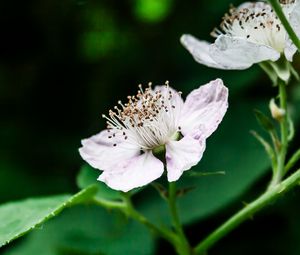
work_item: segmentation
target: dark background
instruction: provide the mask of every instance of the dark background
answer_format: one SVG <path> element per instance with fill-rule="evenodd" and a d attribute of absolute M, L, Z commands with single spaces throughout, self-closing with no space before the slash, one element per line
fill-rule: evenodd
<path fill-rule="evenodd" d="M 4 202 L 27 197 L 76 192 L 76 176 L 83 162 L 79 155 L 80 140 L 103 129 L 105 122 L 100 116 L 114 106 L 116 102 L 137 91 L 137 84 L 151 81 L 155 84 L 161 84 L 168 80 L 172 86 L 187 95 L 190 90 L 218 77 L 223 78 L 230 91 L 231 112 L 238 110 L 238 115 L 230 115 L 224 125 L 224 130 L 239 130 L 239 125 L 244 125 L 246 130 L 257 128 L 251 109 L 258 106 L 266 112 L 269 99 L 276 96 L 277 90 L 257 66 L 245 71 L 221 71 L 198 65 L 180 44 L 179 39 L 183 33 L 191 33 L 202 39 L 213 40 L 209 35 L 210 31 L 219 24 L 230 3 L 224 0 L 205 1 L 153 0 L 109 1 L 72 0 L 45 0 L 41 1 L 0 1 L 0 114 L 0 201 Z M 300 195 L 299 187 L 240 227 L 214 247 L 210 254 L 261 254 L 300 255 Z M 233 179 L 244 187 L 233 192 L 228 199 L 213 212 L 187 220 L 187 232 L 193 245 L 242 206 L 242 201 L 250 201 L 265 188 L 270 177 L 267 158 L 253 139 L 254 152 L 264 156 L 262 167 L 252 177 L 252 172 L 256 167 L 256 154 L 248 153 L 248 161 L 243 159 L 243 148 L 239 143 L 239 134 L 222 131 L 221 124 L 219 138 L 212 138 L 212 144 L 224 146 L 224 153 L 218 154 L 218 146 L 208 145 L 207 154 L 215 152 L 223 163 L 227 161 L 226 151 L 234 159 L 229 162 L 241 161 L 240 174 Z M 37 243 L 33 236 L 16 241 L 2 252 L 9 252 L 21 247 L 15 254 L 24 255 L 28 243 Z M 288 86 L 290 97 L 296 107 L 292 108 L 296 119 L 300 98 L 299 83 Z M 173 254 L 171 249 L 164 241 L 158 241 L 155 246 L 142 254 Z M 79 254 L 104 254 L 104 250 L 89 252 L 84 248 L 80 250 L 60 250 L 54 255 Z M 219 162 L 215 158 L 207 156 L 205 165 L 224 168 L 230 172 L 229 166 L 210 162 Z M 148 190 L 137 197 L 137 202 L 145 200 L 150 204 L 152 200 L 147 200 L 153 190 Z M 294 149 L 299 147 L 300 133 L 296 132 L 295 142 L 290 146 Z M 226 187 L 214 186 L 222 195 L 227 193 Z M 295 59 L 295 69 L 299 70 L 299 55 Z M 77 214 L 84 217 L 87 213 L 79 208 Z M 197 206 L 197 201 L 190 200 L 190 207 Z M 55 245 L 66 238 L 62 233 Z M 131 254 L 115 251 L 107 254 Z M 249 131 L 240 135 L 250 137 Z M 192 209 L 182 206 L 183 211 Z M 204 169 L 210 171 L 224 169 Z M 235 155 L 230 151 L 234 148 Z"/>

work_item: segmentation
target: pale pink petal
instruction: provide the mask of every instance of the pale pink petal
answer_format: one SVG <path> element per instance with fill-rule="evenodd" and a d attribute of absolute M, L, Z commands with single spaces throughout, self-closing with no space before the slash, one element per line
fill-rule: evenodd
<path fill-rule="evenodd" d="M 210 48 L 210 55 L 213 60 L 219 64 L 229 69 L 244 69 L 248 68 L 254 64 L 257 63 L 269 60 L 274 61 L 278 60 L 281 54 L 274 49 L 266 45 L 256 43 L 237 37 L 232 37 L 225 35 L 220 35 L 216 40 L 214 44 Z"/>
<path fill-rule="evenodd" d="M 164 168 L 163 163 L 158 159 L 154 157 L 151 151 L 148 151 L 143 154 L 134 157 L 128 160 L 123 161 L 116 165 L 108 171 L 104 171 L 99 177 L 98 180 L 105 182 L 107 185 L 113 189 L 118 190 L 125 192 L 135 188 L 143 186 L 149 183 L 158 178 L 163 174 Z"/>
<path fill-rule="evenodd" d="M 205 138 L 209 137 L 216 129 L 223 118 L 227 110 L 228 106 L 228 89 L 223 85 L 223 81 L 221 79 L 217 79 L 193 91 L 188 95 L 186 100 L 181 114 L 181 118 L 179 123 L 183 135 L 192 134 L 197 130 L 201 129 Z"/>
<path fill-rule="evenodd" d="M 120 130 L 119 132 L 104 130 L 98 134 L 91 137 L 87 139 L 82 140 L 82 146 L 79 150 L 81 157 L 93 167 L 101 170 L 105 170 L 110 168 L 117 164 L 118 162 L 132 158 L 140 153 L 140 148 L 131 144 L 128 138 L 126 141 Z"/>
<path fill-rule="evenodd" d="M 168 181 L 171 182 L 178 180 L 184 171 L 189 170 L 193 166 L 197 164 L 201 160 L 205 147 L 205 137 L 198 137 L 198 140 L 194 139 L 194 137 L 187 135 L 182 138 L 181 140 L 168 142 L 166 145 L 166 159 L 167 173 Z"/>
<path fill-rule="evenodd" d="M 205 41 L 201 41 L 194 37 L 194 36 L 187 34 L 181 36 L 180 40 L 182 44 L 191 54 L 195 60 L 196 61 L 201 64 L 211 67 L 219 69 L 227 69 L 227 68 L 213 60 L 210 55 L 210 50 L 211 44 Z"/>

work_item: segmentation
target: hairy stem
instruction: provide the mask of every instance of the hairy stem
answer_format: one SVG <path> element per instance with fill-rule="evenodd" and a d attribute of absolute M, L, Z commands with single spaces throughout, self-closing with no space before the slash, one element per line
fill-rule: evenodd
<path fill-rule="evenodd" d="M 300 41 L 295 32 L 291 26 L 284 13 L 280 4 L 278 0 L 268 0 L 284 27 L 293 43 L 294 43 L 300 53 Z"/>
<path fill-rule="evenodd" d="M 124 210 L 125 206 L 126 207 L 125 203 L 121 202 L 118 202 L 101 199 L 95 198 L 92 200 L 93 204 L 103 207 L 109 210 L 114 209 Z"/>
<path fill-rule="evenodd" d="M 298 149 L 293 155 L 288 162 L 285 167 L 284 173 L 286 174 L 291 168 L 295 166 L 295 165 L 300 159 L 300 149 Z"/>
<path fill-rule="evenodd" d="M 170 182 L 169 185 L 168 203 L 172 219 L 173 226 L 179 238 L 179 242 L 177 245 L 176 249 L 178 253 L 179 254 L 183 255 L 187 255 L 191 254 L 191 249 L 188 241 L 184 233 L 179 217 L 176 204 L 176 198 L 177 194 L 176 187 L 176 183 L 174 182 Z"/>
<path fill-rule="evenodd" d="M 280 121 L 280 126 L 281 138 L 280 147 L 277 160 L 277 168 L 274 174 L 271 182 L 269 186 L 269 188 L 271 188 L 275 185 L 279 183 L 284 175 L 285 169 L 285 163 L 288 145 L 288 130 L 287 105 L 286 86 L 285 82 L 279 79 L 278 84 L 279 89 L 280 107 L 282 109 L 286 112 L 285 113 L 283 117 Z"/>
<path fill-rule="evenodd" d="M 210 248 L 218 241 L 238 226 L 243 222 L 251 217 L 255 213 L 262 209 L 281 196 L 289 190 L 295 186 L 300 184 L 300 168 L 297 171 L 285 180 L 273 187 L 273 188 L 268 190 L 258 198 L 254 201 L 246 206 L 241 210 L 234 215 L 214 231 L 206 238 L 197 245 L 194 250 L 194 254 L 204 254 Z"/>
<path fill-rule="evenodd" d="M 130 217 L 134 219 L 142 224 L 146 226 L 157 235 L 165 239 L 174 245 L 178 242 L 177 240 L 177 236 L 173 233 L 170 231 L 166 229 L 160 228 L 153 224 L 144 216 L 137 211 L 134 207 L 128 194 L 124 194 L 123 198 L 126 205 L 124 212 Z"/>

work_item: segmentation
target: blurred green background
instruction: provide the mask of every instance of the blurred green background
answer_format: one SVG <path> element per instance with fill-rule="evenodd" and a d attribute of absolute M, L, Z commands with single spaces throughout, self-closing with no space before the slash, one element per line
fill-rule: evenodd
<path fill-rule="evenodd" d="M 46 0 L 42 1 L 0 1 L 0 100 L 1 104 L 0 135 L 0 202 L 35 196 L 77 192 L 76 175 L 84 163 L 79 154 L 80 140 L 98 132 L 105 127 L 105 121 L 101 117 L 121 99 L 137 91 L 137 84 L 151 81 L 155 84 L 162 84 L 168 79 L 172 87 L 182 91 L 184 96 L 197 87 L 218 77 L 222 78 L 230 90 L 230 107 L 224 120 L 215 134 L 209 139 L 204 157 L 194 171 L 226 171 L 226 175 L 195 178 L 183 177 L 180 182 L 181 187 L 197 187 L 180 200 L 180 210 L 189 237 L 194 245 L 234 212 L 263 191 L 270 177 L 269 163 L 262 149 L 249 132 L 252 128 L 264 133 L 256 123 L 252 110 L 256 108 L 267 112 L 268 99 L 277 95 L 276 89 L 258 67 L 243 71 L 222 71 L 207 68 L 196 63 L 178 41 L 182 33 L 190 33 L 202 39 L 211 40 L 209 33 L 218 24 L 231 3 L 224 0 L 205 1 L 153 0 L 127 0 L 122 1 L 100 0 Z M 125 219 L 118 214 L 89 206 L 83 206 L 67 210 L 29 235 L 0 250 L 1 254 L 13 255 L 38 254 L 46 255 L 145 254 L 173 254 L 173 250 L 162 240 L 153 240 L 145 228 Z M 244 224 L 216 245 L 209 254 L 245 254 L 300 255 L 300 192 L 298 188 Z M 139 209 L 156 223 L 168 224 L 168 211 L 154 190 L 150 186 L 135 196 L 135 201 Z M 288 87 L 294 119 L 299 119 L 300 99 L 300 86 L 294 82 Z M 299 148 L 300 134 L 296 132 L 295 142 L 290 146 L 294 149 Z M 295 59 L 295 69 L 300 70 L 299 55 Z M 239 0 L 232 3 L 238 6 Z"/>

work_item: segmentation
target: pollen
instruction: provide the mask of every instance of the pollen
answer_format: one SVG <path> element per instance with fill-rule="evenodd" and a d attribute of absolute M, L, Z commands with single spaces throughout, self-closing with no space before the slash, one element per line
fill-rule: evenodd
<path fill-rule="evenodd" d="M 256 43 L 267 45 L 282 53 L 284 51 L 286 35 L 284 28 L 269 4 L 261 2 L 257 2 L 255 3 L 249 3 L 245 4 L 238 8 L 232 7 L 230 8 L 229 13 L 225 14 L 219 28 L 214 29 L 211 34 L 213 37 L 217 37 L 222 34 L 225 34 L 231 36 L 235 36 L 244 38 L 249 41 Z M 287 4 L 293 2 L 292 0 L 280 0 Z"/>
<path fill-rule="evenodd" d="M 110 140 L 114 135 L 122 139 L 127 140 L 138 145 L 143 149 L 152 149 L 158 146 L 163 145 L 177 132 L 179 128 L 177 124 L 178 120 L 178 114 L 180 106 L 176 105 L 175 96 L 180 97 L 182 93 L 172 90 L 169 86 L 169 81 L 166 81 L 164 86 L 158 88 L 152 89 L 152 84 L 150 81 L 144 90 L 142 84 L 139 84 L 137 94 L 132 96 L 127 96 L 127 101 L 125 104 L 118 100 L 118 105 L 113 108 L 113 110 L 109 110 L 108 116 L 104 115 L 101 116 L 107 120 L 107 127 L 112 133 L 107 134 Z"/>

